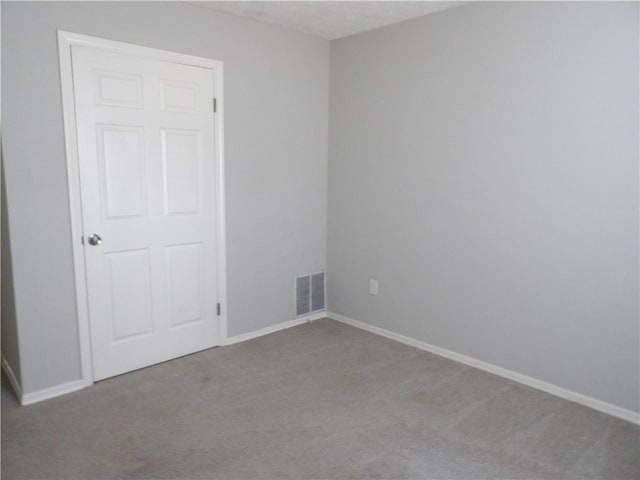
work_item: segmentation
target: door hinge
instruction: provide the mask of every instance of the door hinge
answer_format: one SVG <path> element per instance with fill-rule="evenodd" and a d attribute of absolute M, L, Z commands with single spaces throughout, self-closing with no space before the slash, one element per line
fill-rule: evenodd
<path fill-rule="evenodd" d="M 213 112 L 216 113 L 217 111 L 217 99 L 215 98 L 213 98 Z"/>
<path fill-rule="evenodd" d="M 217 303 L 217 315 L 220 316 L 221 314 L 221 304 L 219 303 Z"/>

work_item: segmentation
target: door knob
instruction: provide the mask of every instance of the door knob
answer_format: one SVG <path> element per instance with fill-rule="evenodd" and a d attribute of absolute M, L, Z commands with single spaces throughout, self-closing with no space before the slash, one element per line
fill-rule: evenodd
<path fill-rule="evenodd" d="M 102 241 L 101 237 L 97 234 L 91 234 L 88 238 L 88 243 L 93 246 L 96 246 L 102 243 Z"/>

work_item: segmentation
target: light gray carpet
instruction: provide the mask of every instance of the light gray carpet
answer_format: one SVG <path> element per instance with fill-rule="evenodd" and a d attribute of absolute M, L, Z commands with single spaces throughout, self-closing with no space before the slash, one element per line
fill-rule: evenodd
<path fill-rule="evenodd" d="M 639 479 L 640 428 L 587 408 L 389 340 L 328 320 L 320 320 L 233 346 L 217 348 L 98 383 L 89 389 L 28 407 L 19 407 L 4 379 L 2 390 L 2 478 L 235 478 L 239 479 L 402 478 L 478 479 L 483 478 L 563 478 Z"/>

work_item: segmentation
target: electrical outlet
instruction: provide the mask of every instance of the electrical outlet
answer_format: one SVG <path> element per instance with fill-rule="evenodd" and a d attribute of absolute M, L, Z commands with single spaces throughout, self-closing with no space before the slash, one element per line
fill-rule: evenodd
<path fill-rule="evenodd" d="M 378 293 L 378 280 L 376 279 L 370 279 L 369 282 L 369 293 L 372 295 L 377 295 Z"/>

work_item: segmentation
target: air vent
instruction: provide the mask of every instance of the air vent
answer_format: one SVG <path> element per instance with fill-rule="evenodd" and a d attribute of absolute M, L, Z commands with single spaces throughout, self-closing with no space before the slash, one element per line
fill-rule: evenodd
<path fill-rule="evenodd" d="M 311 313 L 325 310 L 325 274 L 322 270 L 321 272 L 311 273 L 295 277 L 295 309 L 296 317 L 304 316 Z"/>

